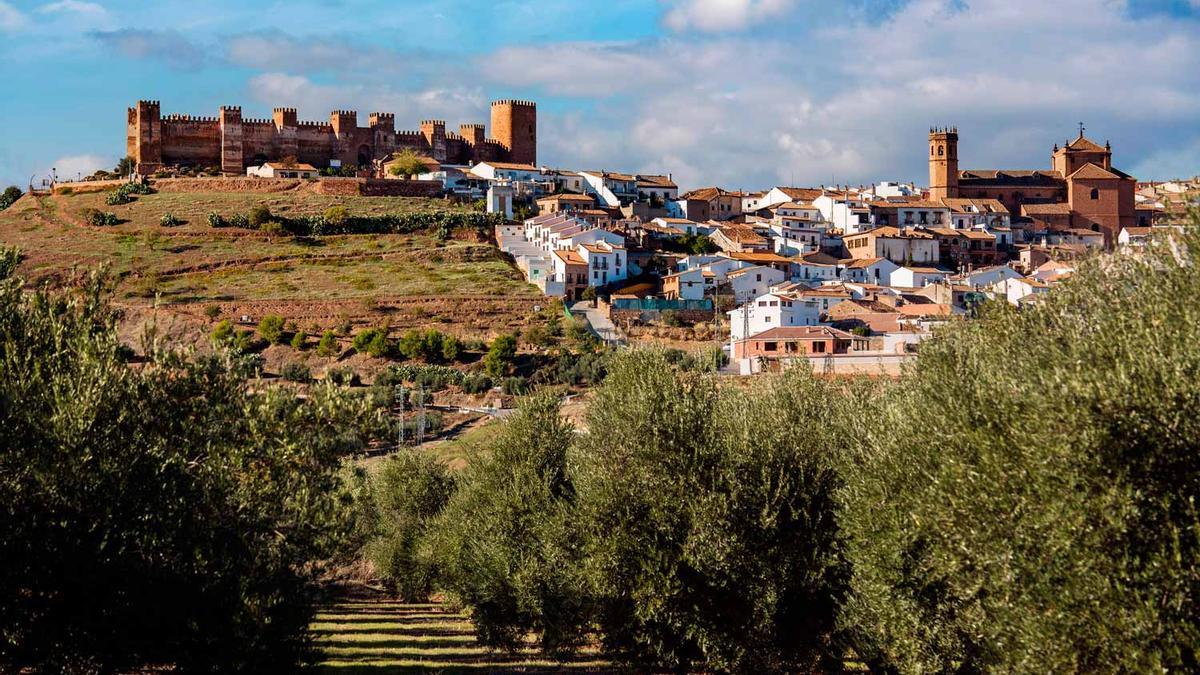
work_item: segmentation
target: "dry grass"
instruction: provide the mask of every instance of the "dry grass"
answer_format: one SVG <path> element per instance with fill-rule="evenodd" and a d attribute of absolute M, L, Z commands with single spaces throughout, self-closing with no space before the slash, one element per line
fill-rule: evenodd
<path fill-rule="evenodd" d="M 314 670 L 325 675 L 347 675 L 363 673 L 397 673 L 420 672 L 461 673 L 497 672 L 612 672 L 612 668 L 591 651 L 565 663 L 550 661 L 531 647 L 512 653 L 491 651 L 477 642 L 468 615 L 441 604 L 407 604 L 377 599 L 354 599 L 331 604 L 322 609 L 311 626 L 321 657 Z"/>
<path fill-rule="evenodd" d="M 539 294 L 489 243 L 453 240 L 442 243 L 427 235 L 350 235 L 305 239 L 282 236 L 269 239 L 254 232 L 209 228 L 205 216 L 212 211 L 228 217 L 264 203 L 276 214 L 291 216 L 320 213 L 333 204 L 344 205 L 353 216 L 462 208 L 437 200 L 386 197 L 339 197 L 300 192 L 272 194 L 224 193 L 161 193 L 140 196 L 130 205 L 104 206 L 104 192 L 25 199 L 0 214 L 0 243 L 20 247 L 24 253 L 22 272 L 30 282 L 59 281 L 76 269 L 105 266 L 119 277 L 115 297 L 126 306 L 147 307 L 158 297 L 160 309 L 202 320 L 204 306 L 221 305 L 221 316 L 259 316 L 266 312 L 280 313 L 289 319 L 326 326 L 349 316 L 366 323 L 390 322 L 401 326 L 435 325 L 447 332 L 482 337 L 519 328 Z M 84 225 L 80 215 L 88 207 L 114 212 L 125 221 L 118 226 L 101 228 Z M 186 222 L 179 227 L 161 228 L 159 220 L 167 211 Z M 410 310 L 428 312 L 424 318 L 409 314 Z"/>

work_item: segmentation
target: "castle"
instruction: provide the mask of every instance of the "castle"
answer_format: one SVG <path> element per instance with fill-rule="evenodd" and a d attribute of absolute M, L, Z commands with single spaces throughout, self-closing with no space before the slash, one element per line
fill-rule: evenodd
<path fill-rule="evenodd" d="M 443 163 L 464 165 L 482 161 L 502 161 L 536 166 L 536 103 L 525 100 L 499 100 L 491 103 L 492 138 L 487 138 L 483 124 L 461 124 L 458 133 L 447 132 L 444 120 L 422 120 L 419 131 L 397 131 L 392 113 L 371 112 L 366 127 L 359 127 L 355 110 L 332 111 L 328 122 L 298 121 L 296 108 L 275 108 L 271 119 L 243 119 L 240 106 L 221 106 L 216 117 L 198 117 L 176 114 L 161 116 L 159 101 L 142 100 L 127 110 L 127 154 L 135 160 L 138 173 L 151 173 L 161 167 L 179 165 L 219 167 L 222 172 L 242 175 L 248 165 L 289 157 L 320 168 L 335 165 L 364 167 L 405 148 Z"/>
<path fill-rule="evenodd" d="M 1038 229 L 1061 230 L 1071 228 L 1085 229 L 1104 233 L 1106 244 L 1112 245 L 1123 228 L 1137 225 L 1135 199 L 1136 179 L 1111 166 L 1111 145 L 1101 146 L 1086 138 L 1081 124 L 1078 138 L 1065 142 L 1061 148 L 1055 143 L 1049 170 L 958 170 L 958 128 L 932 128 L 929 134 L 929 198 L 935 202 L 948 197 L 997 199 L 1005 205 L 1011 214 L 1027 219 Z"/>

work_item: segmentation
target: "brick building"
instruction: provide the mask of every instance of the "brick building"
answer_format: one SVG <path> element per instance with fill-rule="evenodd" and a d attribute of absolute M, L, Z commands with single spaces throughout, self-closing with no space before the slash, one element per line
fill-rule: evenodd
<path fill-rule="evenodd" d="M 1101 146 L 1085 137 L 1081 126 L 1079 136 L 1060 147 L 1055 144 L 1051 157 L 1051 167 L 1047 170 L 959 170 L 957 150 L 958 137 L 957 128 L 934 128 L 929 133 L 930 200 L 939 201 L 949 198 L 994 199 L 1003 204 L 1013 216 L 1042 221 L 1051 228 L 1064 227 L 1090 230 L 1103 233 L 1107 244 L 1111 246 L 1122 229 L 1137 224 L 1134 195 L 1137 180 L 1112 166 L 1110 144 Z M 1055 216 L 1047 223 L 1044 216 Z M 1043 205 L 1056 205 L 1048 209 Z"/>
<path fill-rule="evenodd" d="M 176 114 L 162 116 L 159 101 L 141 101 L 127 110 L 127 154 L 136 161 L 138 173 L 149 173 L 163 166 L 183 165 L 219 167 L 222 172 L 243 175 L 246 167 L 289 157 L 320 168 L 331 166 L 368 166 L 392 153 L 407 149 L 440 163 L 461 164 L 484 161 L 505 161 L 536 165 L 536 104 L 530 101 L 502 100 L 491 103 L 492 138 L 487 138 L 483 124 L 462 124 L 458 133 L 448 132 L 444 120 L 424 120 L 417 131 L 396 131 L 393 113 L 371 112 L 366 127 L 359 126 L 356 111 L 340 110 L 331 112 L 328 122 L 299 121 L 295 108 L 275 108 L 271 119 L 243 119 L 240 106 L 221 106 L 216 117 L 198 117 Z"/>

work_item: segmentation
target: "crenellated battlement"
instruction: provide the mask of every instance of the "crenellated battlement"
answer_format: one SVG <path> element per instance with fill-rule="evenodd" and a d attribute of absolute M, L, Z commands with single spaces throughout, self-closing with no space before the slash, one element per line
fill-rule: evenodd
<path fill-rule="evenodd" d="M 491 102 L 491 106 L 494 107 L 503 105 L 536 108 L 536 103 L 532 101 L 513 99 L 503 99 Z"/>
<path fill-rule="evenodd" d="M 273 113 L 297 113 L 297 109 L 293 107 L 273 107 Z"/>
<path fill-rule="evenodd" d="M 420 124 L 422 127 L 429 126 L 439 126 L 444 127 L 447 123 L 443 120 L 429 119 L 431 120 L 422 120 Z"/>
<path fill-rule="evenodd" d="M 931 127 L 929 133 L 932 134 L 957 134 L 957 126 L 951 127 Z"/>
<path fill-rule="evenodd" d="M 335 110 L 331 111 L 331 115 L 346 116 L 350 116 L 357 117 L 357 111 L 351 110 Z"/>
<path fill-rule="evenodd" d="M 164 123 L 214 123 L 219 122 L 219 117 L 194 116 L 187 114 L 182 114 L 174 113 L 160 118 Z"/>
<path fill-rule="evenodd" d="M 264 118 L 243 118 L 242 121 L 243 125 L 274 125 L 273 120 Z"/>
<path fill-rule="evenodd" d="M 297 124 L 298 127 L 313 128 L 332 129 L 332 125 L 328 122 L 312 121 L 299 121 Z"/>

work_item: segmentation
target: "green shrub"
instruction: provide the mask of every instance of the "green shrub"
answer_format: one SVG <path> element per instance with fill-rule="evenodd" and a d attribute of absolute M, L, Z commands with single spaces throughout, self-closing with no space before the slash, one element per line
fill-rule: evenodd
<path fill-rule="evenodd" d="M 235 214 L 228 220 L 228 226 L 231 227 L 245 229 L 249 229 L 250 225 L 248 217 L 243 214 Z"/>
<path fill-rule="evenodd" d="M 204 312 L 205 316 L 211 319 L 216 319 L 220 315 L 221 311 L 219 306 L 214 304 L 210 304 L 205 307 Z"/>
<path fill-rule="evenodd" d="M 346 386 L 357 386 L 361 384 L 361 379 L 357 372 L 349 368 L 330 368 L 326 373 L 325 378 L 330 382 L 337 385 Z"/>
<path fill-rule="evenodd" d="M 184 222 L 170 213 L 165 213 L 160 219 L 159 226 L 166 227 L 175 227 L 180 225 Z"/>
<path fill-rule="evenodd" d="M 247 218 L 248 227 L 255 229 L 259 229 L 268 222 L 272 220 L 272 215 L 268 206 L 264 205 L 259 205 L 252 208 Z"/>
<path fill-rule="evenodd" d="M 357 398 L 330 391 L 313 391 L 305 401 L 282 389 L 262 391 L 248 383 L 242 360 L 163 349 L 147 349 L 145 367 L 129 367 L 98 278 L 62 296 L 53 296 L 0 274 L 0 349 L 6 356 L 0 399 L 21 404 L 0 406 L 0 503 L 5 504 L 0 545 L 0 633 L 4 634 L 3 672 L 136 672 L 153 663 L 177 672 L 208 673 L 295 671 L 301 667 L 318 596 L 318 562 L 336 556 L 342 536 L 339 468 L 343 457 L 365 446 L 361 423 L 371 414 Z M 15 268 L 15 253 L 0 262 L 0 270 Z"/>
<path fill-rule="evenodd" d="M 306 345 L 308 336 L 306 332 L 302 330 L 296 330 L 290 342 L 292 348 L 298 351 L 303 351 Z"/>
<path fill-rule="evenodd" d="M 279 220 L 270 220 L 261 225 L 260 229 L 258 230 L 269 237 L 283 236 L 288 233 L 284 225 Z"/>
<path fill-rule="evenodd" d="M 337 338 L 335 334 L 332 330 L 326 330 L 320 339 L 316 351 L 319 356 L 326 357 L 335 356 L 338 352 Z"/>
<path fill-rule="evenodd" d="M 498 378 L 508 374 L 511 370 L 515 361 L 517 344 L 516 338 L 511 335 L 505 335 L 495 338 L 482 360 L 485 371 L 494 378 Z"/>
<path fill-rule="evenodd" d="M 94 208 L 85 208 L 82 212 L 83 219 L 89 225 L 98 227 L 118 225 L 119 220 L 115 214 L 108 212 L 104 212 Z"/>
<path fill-rule="evenodd" d="M 0 195 L 0 210 L 6 209 L 23 196 L 23 191 L 16 186 L 8 186 Z"/>
<path fill-rule="evenodd" d="M 258 335 L 269 344 L 278 344 L 282 342 L 284 327 L 284 320 L 282 316 L 269 314 L 263 317 L 258 324 L 257 329 Z"/>
<path fill-rule="evenodd" d="M 391 351 L 391 344 L 387 337 L 386 329 L 378 328 L 370 328 L 359 332 L 353 339 L 352 344 L 357 352 L 368 354 L 374 357 L 386 357 Z"/>
<path fill-rule="evenodd" d="M 344 205 L 335 205 L 326 209 L 323 215 L 324 225 L 334 228 L 344 228 L 349 218 L 349 211 Z"/>
<path fill-rule="evenodd" d="M 443 464 L 417 450 L 399 452 L 389 457 L 368 484 L 368 523 L 372 536 L 367 548 L 367 555 L 384 584 L 404 602 L 427 602 L 433 589 L 438 570 L 427 537 L 430 522 L 441 512 L 455 490 L 455 478 Z"/>
<path fill-rule="evenodd" d="M 485 454 L 469 465 L 460 486 L 436 520 L 433 538 L 443 588 L 470 609 L 478 639 L 488 647 L 516 649 L 530 632 L 536 634 L 544 651 L 564 656 L 583 643 L 592 618 L 591 605 L 579 559 L 581 532 L 574 520 L 574 487 L 568 472 L 567 452 L 575 436 L 569 423 L 559 416 L 556 399 L 548 395 L 528 398 L 514 416 L 500 425 Z"/>
<path fill-rule="evenodd" d="M 304 383 L 310 381 L 311 377 L 311 372 L 308 366 L 299 362 L 290 362 L 281 367 L 280 375 L 283 379 L 295 382 Z"/>
<path fill-rule="evenodd" d="M 212 228 L 222 228 L 230 224 L 218 213 L 214 212 L 207 213 L 206 219 L 208 226 Z"/>
<path fill-rule="evenodd" d="M 502 392 L 506 395 L 524 395 L 528 390 L 527 382 L 525 378 L 521 377 L 506 377 L 501 382 L 501 386 Z"/>
<path fill-rule="evenodd" d="M 133 201 L 133 198 L 126 193 L 115 191 L 108 194 L 105 199 L 105 204 L 111 206 L 122 205 L 127 204 Z"/>
<path fill-rule="evenodd" d="M 458 339 L 452 335 L 448 335 L 443 338 L 441 348 L 441 358 L 448 362 L 452 362 L 456 361 L 460 358 L 462 351 L 461 345 Z"/>
<path fill-rule="evenodd" d="M 461 384 L 461 388 L 465 393 L 475 395 L 481 394 L 490 390 L 493 386 L 492 380 L 488 376 L 481 373 L 473 373 L 464 377 Z"/>
<path fill-rule="evenodd" d="M 227 343 L 232 339 L 234 332 L 234 327 L 231 320 L 225 319 L 216 324 L 211 334 L 211 338 L 214 343 Z"/>
<path fill-rule="evenodd" d="M 1033 669 L 1049 672 L 1159 672 L 1195 670 L 1200 620 L 1200 533 L 1196 506 L 1200 501 L 1200 388 L 1200 304 L 1180 301 L 1200 294 L 1194 258 L 1200 242 L 1193 230 L 1152 244 L 1140 255 L 1108 255 L 1081 262 L 1072 278 L 1018 311 L 1003 301 L 983 304 L 976 319 L 952 322 L 923 344 L 907 377 L 878 398 L 891 403 L 862 418 L 865 447 L 848 478 L 845 518 L 855 572 L 844 625 L 856 635 L 857 651 L 883 669 L 898 671 L 1012 672 Z"/>

